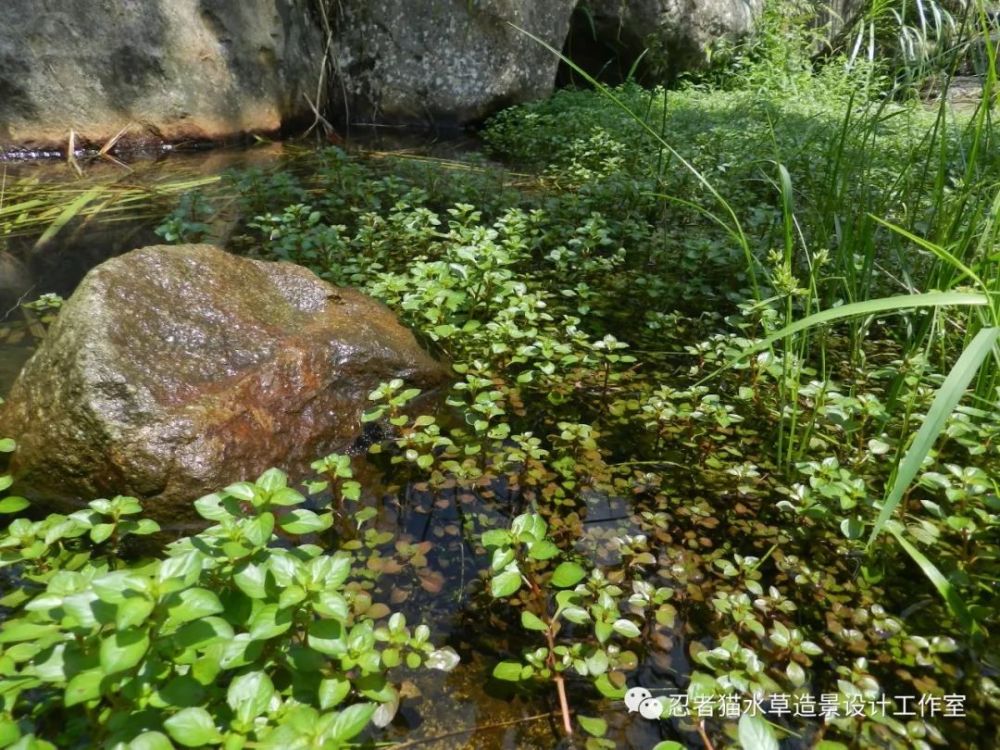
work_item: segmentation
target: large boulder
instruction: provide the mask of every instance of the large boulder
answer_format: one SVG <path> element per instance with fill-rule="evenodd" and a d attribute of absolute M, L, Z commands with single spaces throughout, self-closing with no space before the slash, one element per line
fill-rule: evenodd
<path fill-rule="evenodd" d="M 0 148 L 65 146 L 71 129 L 81 142 L 103 143 L 128 125 L 130 138 L 166 140 L 216 139 L 247 132 L 275 132 L 284 124 L 311 114 L 306 95 L 316 99 L 324 40 L 309 11 L 310 0 L 4 0 L 0 28 Z"/>
<path fill-rule="evenodd" d="M 413 336 L 385 306 L 352 289 L 333 287 L 300 266 L 239 258 L 209 245 L 146 247 L 109 260 L 92 270 L 64 306 L 43 344 L 23 369 L 3 408 L 3 433 L 19 441 L 11 465 L 19 490 L 52 507 L 70 506 L 82 500 L 122 493 L 142 498 L 150 515 L 169 528 L 185 528 L 195 517 L 190 501 L 237 480 L 253 478 L 272 465 L 304 469 L 310 460 L 348 446 L 358 436 L 368 394 L 381 382 L 399 377 L 416 388 L 430 389 L 447 379 L 447 371 L 420 348 Z"/>
<path fill-rule="evenodd" d="M 560 51 L 563 46 L 576 0 L 427 0 L 418 5 L 408 0 L 339 0 L 333 21 L 335 74 L 330 102 L 352 121 L 458 125 L 480 120 L 504 107 L 551 94 L 559 58 L 517 28 L 523 29 Z"/>
<path fill-rule="evenodd" d="M 608 49 L 617 49 L 623 55 L 634 60 L 645 51 L 643 62 L 648 73 L 647 79 L 668 80 L 683 72 L 703 67 L 708 62 L 712 46 L 723 40 L 733 41 L 750 32 L 763 9 L 764 0 L 588 0 L 588 13 L 585 22 Z"/>

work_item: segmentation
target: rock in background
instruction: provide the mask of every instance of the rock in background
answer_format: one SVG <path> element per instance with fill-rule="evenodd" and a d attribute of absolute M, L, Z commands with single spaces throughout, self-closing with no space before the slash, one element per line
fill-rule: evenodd
<path fill-rule="evenodd" d="M 564 45 L 575 0 L 337 0 L 331 9 L 331 24 L 334 29 L 334 76 L 330 97 L 332 106 L 350 121 L 459 125 L 480 120 L 502 108 L 551 94 L 559 58 L 512 26 L 528 31 L 560 51 Z"/>
<path fill-rule="evenodd" d="M 448 379 L 447 370 L 425 353 L 388 308 L 352 289 L 334 288 L 300 266 L 243 259 L 207 245 L 151 246 L 114 258 L 93 269 L 66 303 L 41 346 L 21 372 L 0 415 L 6 434 L 17 435 L 18 446 L 10 462 L 19 493 L 40 500 L 42 509 L 63 509 L 84 500 L 121 494 L 143 498 L 147 514 L 169 529 L 198 521 L 190 502 L 235 481 L 254 478 L 271 465 L 301 473 L 310 461 L 349 446 L 360 434 L 360 416 L 369 403 L 366 396 L 381 382 L 397 378 L 426 391 Z"/>
<path fill-rule="evenodd" d="M 583 0 L 580 11 L 586 18 L 586 24 L 593 27 L 609 48 L 616 47 L 633 60 L 648 49 L 643 61 L 650 81 L 668 81 L 685 71 L 701 68 L 708 64 L 710 47 L 722 39 L 735 40 L 750 32 L 763 9 L 763 0 Z"/>
<path fill-rule="evenodd" d="M 217 139 L 248 132 L 275 132 L 288 122 L 312 115 L 305 94 L 315 98 L 322 58 L 323 38 L 309 10 L 310 0 L 3 0 L 0 15 L 0 147 L 65 147 L 71 128 L 81 141 L 100 145 L 131 123 L 130 137 L 166 141 Z"/>

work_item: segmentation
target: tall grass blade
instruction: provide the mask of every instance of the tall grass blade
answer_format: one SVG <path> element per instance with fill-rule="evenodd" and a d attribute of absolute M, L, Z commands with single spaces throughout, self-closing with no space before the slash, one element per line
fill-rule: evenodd
<path fill-rule="evenodd" d="M 989 293 L 989 289 L 978 275 L 958 258 L 943 247 L 918 236 L 899 226 L 869 213 L 870 218 L 932 253 L 937 257 L 957 270 L 982 289 L 985 293 Z"/>
<path fill-rule="evenodd" d="M 36 249 L 50 240 L 89 204 L 105 191 L 104 186 L 97 186 L 83 193 L 64 208 L 39 237 L 35 244 Z"/>
<path fill-rule="evenodd" d="M 902 548 L 921 569 L 925 576 L 930 580 L 962 627 L 966 632 L 974 633 L 980 629 L 960 596 L 956 590 L 936 566 L 916 547 L 907 540 L 901 530 L 890 525 L 887 530 L 891 533 Z"/>
<path fill-rule="evenodd" d="M 698 384 L 702 384 L 739 363 L 746 358 L 771 347 L 775 343 L 799 332 L 822 324 L 856 316 L 902 311 L 909 309 L 926 307 L 987 306 L 990 298 L 984 294 L 965 292 L 927 292 L 929 293 L 901 295 L 858 302 L 824 310 L 808 316 L 786 326 L 750 347 L 725 364 L 702 379 Z"/>
<path fill-rule="evenodd" d="M 965 349 L 939 389 L 924 421 L 893 477 L 891 486 L 867 543 L 868 549 L 882 531 L 943 429 L 948 418 L 960 401 L 973 377 L 992 350 L 1000 334 L 1000 327 L 983 328 Z"/>

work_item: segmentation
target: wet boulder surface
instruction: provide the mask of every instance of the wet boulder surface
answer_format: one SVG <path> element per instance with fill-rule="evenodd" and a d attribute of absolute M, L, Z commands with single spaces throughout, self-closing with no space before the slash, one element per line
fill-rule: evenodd
<path fill-rule="evenodd" d="M 187 528 L 197 517 L 191 504 L 195 498 L 278 465 L 302 475 L 311 460 L 350 445 L 359 435 L 368 394 L 384 381 L 397 378 L 426 391 L 448 380 L 448 370 L 428 355 L 387 307 L 353 289 L 333 287 L 300 266 L 241 258 L 209 245 L 151 246 L 109 260 L 92 270 L 64 306 L 43 344 L 23 369 L 0 413 L 5 432 L 19 441 L 11 463 L 19 491 L 53 509 L 69 508 L 89 499 L 123 493 L 143 499 L 147 514 L 168 528 Z"/>

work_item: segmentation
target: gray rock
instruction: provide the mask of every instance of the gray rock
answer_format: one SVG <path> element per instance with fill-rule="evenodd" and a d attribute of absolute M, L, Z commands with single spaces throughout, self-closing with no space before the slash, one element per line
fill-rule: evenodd
<path fill-rule="evenodd" d="M 316 97 L 324 41 L 308 10 L 310 0 L 4 0 L 0 28 L 0 148 L 65 146 L 72 128 L 81 140 L 100 145 L 131 123 L 130 138 L 141 140 L 217 139 L 242 133 L 278 131 L 282 124 L 311 113 L 305 95 Z"/>
<path fill-rule="evenodd" d="M 763 9 L 763 0 L 588 0 L 592 22 L 600 35 L 631 51 L 633 59 L 648 49 L 645 62 L 655 79 L 667 80 L 685 71 L 702 67 L 707 63 L 711 46 L 721 39 L 736 39 L 750 31 Z"/>
<path fill-rule="evenodd" d="M 448 377 L 446 369 L 426 354 L 386 307 L 352 289 L 333 287 L 300 266 L 243 259 L 207 245 L 148 247 L 114 258 L 93 269 L 66 303 L 41 346 L 21 372 L 0 415 L 5 434 L 19 441 L 11 463 L 18 491 L 41 501 L 43 508 L 58 509 L 92 498 L 124 493 L 142 498 L 150 516 L 169 527 L 180 528 L 196 519 L 190 501 L 237 480 L 251 479 L 274 464 L 299 472 L 313 459 L 347 447 L 360 433 L 360 418 L 369 394 L 380 382 L 400 377 L 417 388 L 432 389 Z"/>
<path fill-rule="evenodd" d="M 335 76 L 330 97 L 332 105 L 354 122 L 462 124 L 480 120 L 504 107 L 549 95 L 553 88 L 559 58 L 513 26 L 521 27 L 560 51 L 566 37 L 575 0 L 427 0 L 418 4 L 407 0 L 339 0 L 340 13 L 335 20 Z"/>

